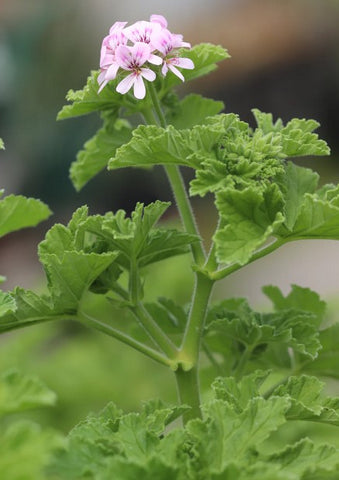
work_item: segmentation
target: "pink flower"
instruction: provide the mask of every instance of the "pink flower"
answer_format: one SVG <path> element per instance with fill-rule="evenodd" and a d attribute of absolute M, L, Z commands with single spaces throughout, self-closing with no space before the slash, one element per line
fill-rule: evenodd
<path fill-rule="evenodd" d="M 161 27 L 163 28 L 167 28 L 168 23 L 166 19 L 162 15 L 153 14 L 150 18 L 150 22 L 154 22 L 160 24 Z"/>
<path fill-rule="evenodd" d="M 154 81 L 156 77 L 155 72 L 148 68 L 141 67 L 148 61 L 150 61 L 151 53 L 151 49 L 148 44 L 141 42 L 137 42 L 131 47 L 122 44 L 116 48 L 116 60 L 119 66 L 123 69 L 132 72 L 120 82 L 116 88 L 117 92 L 124 94 L 128 92 L 133 87 L 134 96 L 139 99 L 143 99 L 146 94 L 146 90 L 143 79 L 144 78 L 149 81 Z"/>
<path fill-rule="evenodd" d="M 126 28 L 124 33 L 130 41 L 134 43 L 138 42 L 142 42 L 151 45 L 151 37 L 156 33 L 161 31 L 161 24 L 157 21 L 151 22 L 143 21 L 139 21 Z M 154 50 L 154 48 L 151 49 Z"/>
<path fill-rule="evenodd" d="M 165 77 L 169 69 L 179 78 L 184 82 L 184 77 L 177 67 L 187 69 L 194 69 L 194 64 L 192 60 L 188 58 L 182 58 L 177 55 L 177 48 L 191 48 L 189 43 L 183 41 L 182 35 L 177 34 L 173 34 L 165 28 L 163 28 L 152 36 L 152 44 L 164 57 L 163 61 L 162 72 Z"/>
<path fill-rule="evenodd" d="M 119 67 L 115 59 L 115 54 L 116 48 L 120 45 L 125 45 L 128 40 L 124 33 L 123 29 L 127 22 L 115 22 L 111 28 L 108 36 L 103 39 L 100 55 L 100 65 L 101 71 L 97 79 L 100 86 L 99 92 L 104 88 L 108 81 L 115 78 Z"/>

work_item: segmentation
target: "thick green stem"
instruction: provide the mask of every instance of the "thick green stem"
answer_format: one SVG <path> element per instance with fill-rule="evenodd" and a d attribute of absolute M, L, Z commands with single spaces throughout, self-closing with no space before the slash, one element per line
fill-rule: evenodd
<path fill-rule="evenodd" d="M 214 283 L 215 282 L 197 271 L 196 277 L 196 281 L 191 308 L 182 344 L 180 350 L 179 358 L 182 362 L 183 368 L 188 370 L 198 364 L 201 339 L 204 327 L 206 313 L 208 306 L 209 300 Z"/>
<path fill-rule="evenodd" d="M 175 372 L 179 400 L 181 405 L 187 405 L 191 407 L 188 411 L 183 414 L 183 423 L 186 424 L 190 420 L 196 418 L 201 418 L 200 399 L 200 391 L 199 384 L 198 367 L 196 366 L 189 371 L 185 371 L 180 366 Z"/>
<path fill-rule="evenodd" d="M 128 345 L 134 349 L 142 353 L 151 358 L 157 362 L 170 367 L 171 368 L 175 368 L 175 362 L 174 362 L 159 352 L 147 346 L 142 343 L 135 340 L 131 337 L 124 333 L 119 331 L 82 311 L 79 310 L 77 318 L 80 322 L 90 327 L 100 331 Z"/>
<path fill-rule="evenodd" d="M 129 308 L 131 311 L 139 321 L 142 326 L 149 336 L 169 358 L 173 359 L 177 357 L 178 351 L 176 347 L 167 335 L 163 331 L 154 320 L 144 307 L 140 301 L 138 304 L 130 306 Z"/>

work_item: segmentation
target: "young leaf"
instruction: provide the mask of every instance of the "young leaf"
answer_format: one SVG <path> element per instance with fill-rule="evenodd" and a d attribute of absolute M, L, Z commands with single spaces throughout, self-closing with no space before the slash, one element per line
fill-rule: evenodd
<path fill-rule="evenodd" d="M 47 206 L 39 200 L 23 197 L 24 196 L 9 195 L 0 201 L 0 236 L 3 236 L 10 232 L 18 230 L 22 228 L 34 226 L 43 220 L 47 219 L 50 216 L 51 212 Z"/>
<path fill-rule="evenodd" d="M 7 414 L 44 406 L 53 406 L 56 402 L 56 395 L 37 378 L 33 376 L 26 375 L 21 373 L 16 370 L 11 370 L 4 373 L 0 376 L 0 416 Z"/>

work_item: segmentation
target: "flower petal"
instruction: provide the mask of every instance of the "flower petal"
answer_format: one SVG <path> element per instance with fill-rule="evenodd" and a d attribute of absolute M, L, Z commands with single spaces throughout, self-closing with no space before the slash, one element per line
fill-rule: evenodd
<path fill-rule="evenodd" d="M 161 15 L 156 14 L 152 14 L 150 18 L 150 22 L 158 23 L 163 28 L 167 28 L 168 23 L 166 19 L 166 18 Z"/>
<path fill-rule="evenodd" d="M 150 55 L 148 59 L 148 62 L 154 65 L 161 65 L 163 63 L 163 59 L 157 55 L 151 54 Z"/>
<path fill-rule="evenodd" d="M 120 82 L 117 86 L 116 89 L 117 92 L 122 94 L 126 94 L 131 88 L 135 82 L 136 80 L 136 75 L 133 73 L 130 74 L 122 80 Z"/>
<path fill-rule="evenodd" d="M 149 81 L 154 81 L 156 79 L 156 75 L 155 72 L 150 69 L 146 68 L 141 68 L 141 72 L 140 75 Z"/>
<path fill-rule="evenodd" d="M 178 67 L 186 69 L 194 69 L 194 64 L 192 60 L 188 58 L 186 58 L 176 57 L 173 62 L 174 66 L 175 65 Z M 171 58 L 170 60 L 172 60 Z"/>
<path fill-rule="evenodd" d="M 185 80 L 184 76 L 182 74 L 173 64 L 169 63 L 168 64 L 168 68 L 180 79 L 184 82 Z"/>
<path fill-rule="evenodd" d="M 115 53 L 115 58 L 118 65 L 122 68 L 126 70 L 131 70 L 131 64 L 132 56 L 131 47 L 129 47 L 125 45 L 119 45 L 116 50 Z"/>
<path fill-rule="evenodd" d="M 143 79 L 141 75 L 137 75 L 135 78 L 134 85 L 134 96 L 138 99 L 142 99 L 145 97 L 146 93 L 146 89 L 144 84 Z"/>
<path fill-rule="evenodd" d="M 124 27 L 128 22 L 115 22 L 112 26 L 109 31 L 110 35 L 113 33 L 114 33 L 119 30 L 122 30 Z"/>
<path fill-rule="evenodd" d="M 151 50 L 149 45 L 142 42 L 136 42 L 131 49 L 131 53 L 133 61 L 133 63 L 139 67 L 143 65 L 145 62 L 149 60 L 151 54 Z"/>
<path fill-rule="evenodd" d="M 105 78 L 108 80 L 112 80 L 115 79 L 119 68 L 119 64 L 117 62 L 113 62 L 107 70 Z"/>

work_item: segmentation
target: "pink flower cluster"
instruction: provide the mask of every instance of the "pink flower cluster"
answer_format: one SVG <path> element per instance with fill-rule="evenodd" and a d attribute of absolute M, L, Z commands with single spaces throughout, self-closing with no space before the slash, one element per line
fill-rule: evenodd
<path fill-rule="evenodd" d="M 139 21 L 130 26 L 126 27 L 127 22 L 116 22 L 111 28 L 108 36 L 103 39 L 100 58 L 100 73 L 98 77 L 99 93 L 109 81 L 116 78 L 120 70 L 130 73 L 119 82 L 115 90 L 124 95 L 133 87 L 134 96 L 139 99 L 143 99 L 146 94 L 144 79 L 150 81 L 156 80 L 156 73 L 149 66 L 161 66 L 161 72 L 165 76 L 169 70 L 184 82 L 184 78 L 178 68 L 193 69 L 195 65 L 191 59 L 179 57 L 178 49 L 183 47 L 190 48 L 190 44 L 183 41 L 183 36 L 179 34 L 173 34 L 167 28 L 167 21 L 162 15 L 151 15 L 150 21 Z"/>

